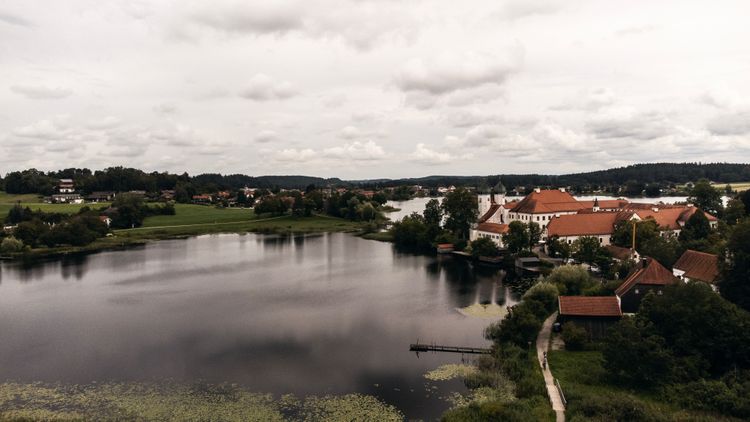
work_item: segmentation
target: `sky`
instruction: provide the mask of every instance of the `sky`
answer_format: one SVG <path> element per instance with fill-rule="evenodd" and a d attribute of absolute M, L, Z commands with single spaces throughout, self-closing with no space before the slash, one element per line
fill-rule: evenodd
<path fill-rule="evenodd" d="M 68 1 L 6 0 L 0 3 L 0 174 L 31 167 L 46 171 L 71 167 L 131 166 L 149 171 L 242 173 L 251 175 L 296 174 L 351 179 L 525 173 L 559 174 L 603 169 L 643 162 L 749 162 L 750 151 L 750 2 L 743 0 L 681 1 L 527 0 L 272 0 L 150 1 L 72 0 Z"/>

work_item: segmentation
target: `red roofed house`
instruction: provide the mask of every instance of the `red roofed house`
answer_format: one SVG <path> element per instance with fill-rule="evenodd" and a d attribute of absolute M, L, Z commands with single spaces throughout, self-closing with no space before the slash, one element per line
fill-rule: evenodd
<path fill-rule="evenodd" d="M 597 238 L 601 246 L 605 246 L 610 245 L 611 237 L 615 230 L 617 222 L 629 220 L 633 217 L 633 213 L 623 212 L 593 212 L 591 213 L 582 213 L 558 216 L 551 219 L 547 227 L 547 237 L 550 238 L 554 236 L 558 237 L 561 241 L 570 244 L 579 238 L 584 236 Z"/>
<path fill-rule="evenodd" d="M 580 210 L 584 209 L 585 205 L 577 200 L 564 188 L 547 190 L 542 190 L 538 188 L 517 203 L 514 207 L 507 211 L 507 222 L 514 221 L 521 221 L 525 223 L 534 222 L 538 223 L 543 229 L 549 224 L 553 217 L 568 214 L 575 214 Z"/>
<path fill-rule="evenodd" d="M 693 280 L 708 283 L 715 290 L 717 290 L 715 283 L 719 275 L 718 259 L 717 255 L 691 250 L 686 250 L 673 266 L 673 274 L 680 279 L 686 282 Z"/>
<path fill-rule="evenodd" d="M 648 209 L 635 209 L 633 210 L 638 219 L 645 220 L 650 218 L 656 221 L 656 222 L 664 234 L 668 234 L 679 235 L 682 228 L 693 214 L 700 210 L 692 205 L 666 205 L 660 204 L 655 205 Z M 718 219 L 710 214 L 704 212 L 709 222 L 710 226 L 714 229 L 718 227 Z M 639 205 L 637 204 L 630 204 L 633 206 Z"/>
<path fill-rule="evenodd" d="M 585 329 L 589 335 L 590 339 L 598 339 L 603 337 L 609 327 L 621 319 L 622 313 L 620 306 L 620 299 L 616 296 L 559 296 L 558 300 L 559 312 L 558 321 L 562 323 L 568 322 L 572 322 Z"/>
<path fill-rule="evenodd" d="M 656 294 L 661 295 L 665 286 L 679 283 L 679 279 L 657 261 L 652 258 L 648 257 L 641 260 L 638 266 L 632 271 L 621 285 L 616 289 L 615 294 L 620 298 L 622 311 L 626 313 L 633 313 L 637 312 L 643 297 L 648 293 L 653 291 Z"/>

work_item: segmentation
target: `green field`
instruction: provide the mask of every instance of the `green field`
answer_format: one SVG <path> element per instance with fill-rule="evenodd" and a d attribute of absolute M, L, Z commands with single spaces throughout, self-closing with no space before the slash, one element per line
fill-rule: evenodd
<path fill-rule="evenodd" d="M 175 216 L 165 215 L 149 217 L 144 220 L 143 227 L 152 227 L 182 225 L 195 224 L 205 224 L 235 222 L 241 222 L 251 220 L 257 217 L 251 209 L 231 208 L 218 208 L 210 206 L 183 204 L 175 204 Z"/>
<path fill-rule="evenodd" d="M 33 210 L 39 210 L 50 213 L 53 212 L 71 214 L 78 212 L 82 207 L 87 206 L 94 208 L 108 207 L 110 203 L 68 204 L 50 204 L 42 202 L 42 197 L 34 194 L 24 194 L 22 195 L 10 194 L 0 191 L 0 221 L 4 218 L 15 204 L 19 202 L 25 207 L 29 207 Z"/>
<path fill-rule="evenodd" d="M 750 189 L 750 182 L 739 182 L 735 183 L 729 183 L 733 190 L 740 192 Z M 723 184 L 715 184 L 714 187 L 718 188 L 723 189 L 726 184 L 722 185 Z"/>

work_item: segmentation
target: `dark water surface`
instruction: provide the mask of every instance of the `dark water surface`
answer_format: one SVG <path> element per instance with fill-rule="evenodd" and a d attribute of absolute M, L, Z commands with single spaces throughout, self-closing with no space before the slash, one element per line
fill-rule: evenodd
<path fill-rule="evenodd" d="M 418 256 L 396 252 L 391 245 L 342 234 L 288 237 L 249 234 L 245 235 L 217 235 L 154 243 L 138 249 L 105 253 L 26 266 L 7 262 L 0 264 L 0 380 L 87 383 L 94 381 L 150 381 L 166 379 L 182 382 L 236 382 L 253 391 L 297 395 L 357 392 L 376 396 L 400 409 L 409 418 L 433 419 L 449 406 L 441 397 L 452 391 L 465 391 L 460 381 L 428 382 L 422 375 L 444 363 L 461 363 L 461 355 L 409 353 L 408 344 L 418 340 L 452 345 L 487 346 L 481 331 L 491 320 L 463 316 L 456 309 L 480 302 L 515 303 L 495 270 L 472 267 L 469 263 L 447 257 Z"/>

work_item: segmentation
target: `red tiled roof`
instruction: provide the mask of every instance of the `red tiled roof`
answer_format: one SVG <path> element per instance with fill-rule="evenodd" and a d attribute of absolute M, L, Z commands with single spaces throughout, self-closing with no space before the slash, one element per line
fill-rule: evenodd
<path fill-rule="evenodd" d="M 630 202 L 624 199 L 603 200 L 599 199 L 598 201 L 600 209 L 622 209 L 627 207 Z M 593 208 L 594 204 L 594 201 L 578 201 L 584 208 Z"/>
<path fill-rule="evenodd" d="M 553 190 L 546 190 L 534 191 L 528 195 L 514 206 L 511 210 L 512 212 L 537 214 L 542 213 L 568 212 L 577 211 L 583 208 L 583 205 L 578 201 L 568 192 L 555 189 Z"/>
<path fill-rule="evenodd" d="M 618 317 L 623 315 L 620 307 L 620 302 L 616 296 L 559 296 L 559 314 L 563 316 L 585 316 L 608 317 Z"/>
<path fill-rule="evenodd" d="M 651 258 L 645 258 L 646 264 L 641 263 L 615 291 L 618 296 L 622 296 L 637 284 L 648 285 L 666 285 L 679 283 L 679 281 L 673 274 L 657 261 Z"/>
<path fill-rule="evenodd" d="M 488 211 L 483 215 L 479 218 L 478 223 L 483 223 L 485 222 L 494 215 L 497 210 L 499 209 L 500 205 L 495 203 L 492 203 Z"/>
<path fill-rule="evenodd" d="M 674 265 L 673 268 L 684 271 L 687 278 L 694 279 L 709 283 L 714 283 L 719 274 L 718 263 L 718 256 L 716 255 L 692 250 L 686 250 Z"/>
<path fill-rule="evenodd" d="M 611 254 L 614 259 L 624 260 L 629 259 L 632 255 L 632 251 L 630 248 L 626 248 L 613 245 L 608 245 L 603 248 Z"/>
<path fill-rule="evenodd" d="M 507 203 L 503 205 L 503 208 L 508 209 L 512 209 L 518 202 L 517 200 L 513 200 L 513 201 Z"/>
<path fill-rule="evenodd" d="M 548 236 L 577 236 L 600 235 L 610 234 L 614 233 L 615 224 L 620 221 L 629 218 L 632 214 L 627 213 L 607 212 L 598 212 L 594 213 L 586 213 L 563 215 L 551 219 L 547 227 Z"/>
<path fill-rule="evenodd" d="M 660 227 L 672 230 L 680 230 L 682 226 L 698 209 L 693 206 L 681 206 L 663 205 L 659 204 L 647 209 L 638 209 L 634 212 L 642 219 L 653 218 Z M 716 217 L 704 212 L 709 221 L 717 221 Z"/>
<path fill-rule="evenodd" d="M 480 231 L 493 233 L 498 234 L 503 234 L 509 231 L 509 227 L 507 224 L 487 223 L 482 223 L 477 226 L 476 230 Z"/>

